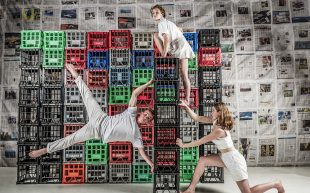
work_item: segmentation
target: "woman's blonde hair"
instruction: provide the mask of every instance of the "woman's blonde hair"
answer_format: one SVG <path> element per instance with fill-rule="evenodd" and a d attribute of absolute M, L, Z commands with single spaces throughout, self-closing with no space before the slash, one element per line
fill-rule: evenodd
<path fill-rule="evenodd" d="M 166 13 L 164 8 L 160 5 L 156 4 L 158 5 L 153 5 L 155 6 L 151 7 L 150 11 L 152 15 L 152 10 L 155 9 L 159 9 L 164 18 L 166 17 Z"/>
<path fill-rule="evenodd" d="M 217 120 L 217 124 L 223 127 L 223 129 L 230 130 L 233 128 L 234 120 L 231 114 L 226 105 L 222 102 L 217 102 L 219 103 L 215 103 L 214 106 L 215 110 L 220 113 L 218 118 Z"/>

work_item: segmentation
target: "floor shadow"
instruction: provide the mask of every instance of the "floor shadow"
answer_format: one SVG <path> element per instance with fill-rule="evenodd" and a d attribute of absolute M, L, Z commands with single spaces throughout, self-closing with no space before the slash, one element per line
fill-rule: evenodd
<path fill-rule="evenodd" d="M 197 187 L 195 193 L 228 193 L 226 192 L 222 192 L 222 191 L 207 187 Z M 183 191 L 187 188 L 185 187 L 181 187 L 181 191 L 182 189 Z"/>

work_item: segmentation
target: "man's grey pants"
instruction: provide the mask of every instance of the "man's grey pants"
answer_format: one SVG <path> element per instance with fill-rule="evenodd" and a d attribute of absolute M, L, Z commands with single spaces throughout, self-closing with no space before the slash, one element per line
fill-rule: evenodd
<path fill-rule="evenodd" d="M 87 113 L 89 118 L 89 122 L 80 129 L 74 133 L 66 137 L 47 144 L 47 152 L 50 153 L 60 150 L 64 149 L 77 143 L 92 139 L 99 139 L 101 135 L 100 136 L 100 131 L 101 129 L 100 127 L 102 120 L 108 115 L 104 112 L 103 112 L 101 108 L 97 102 L 94 98 L 91 92 L 84 82 L 81 78 L 80 75 L 75 81 L 80 91 L 84 104 L 86 107 Z"/>

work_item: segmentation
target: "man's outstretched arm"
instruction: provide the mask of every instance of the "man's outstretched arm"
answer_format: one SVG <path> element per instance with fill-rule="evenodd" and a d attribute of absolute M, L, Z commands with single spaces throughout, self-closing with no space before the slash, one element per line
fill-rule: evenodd
<path fill-rule="evenodd" d="M 154 165 L 152 161 L 148 155 L 147 156 L 144 150 L 144 148 L 138 148 L 140 154 L 147 163 L 148 163 L 151 168 L 151 171 L 153 174 L 154 170 Z"/>
<path fill-rule="evenodd" d="M 129 107 L 135 107 L 137 102 L 137 98 L 143 91 L 144 90 L 155 81 L 152 78 L 150 81 L 145 84 L 140 86 L 133 91 L 132 94 L 131 98 L 129 102 Z"/>

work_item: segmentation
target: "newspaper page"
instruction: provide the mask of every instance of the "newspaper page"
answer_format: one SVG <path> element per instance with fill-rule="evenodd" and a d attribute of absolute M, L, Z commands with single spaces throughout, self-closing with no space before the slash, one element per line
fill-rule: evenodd
<path fill-rule="evenodd" d="M 255 50 L 258 51 L 271 51 L 273 50 L 272 35 L 271 30 L 271 26 L 261 25 L 257 25 L 259 26 L 254 26 L 255 40 Z"/>
<path fill-rule="evenodd" d="M 7 113 L 17 113 L 18 111 L 18 103 L 19 97 L 18 87 L 9 87 L 5 86 L 4 88 L 3 86 L 2 99 L 2 111 L 4 114 Z"/>
<path fill-rule="evenodd" d="M 289 4 L 289 0 L 272 0 L 272 6 L 273 10 L 272 12 L 273 24 L 290 23 L 290 19 Z"/>
<path fill-rule="evenodd" d="M 21 41 L 20 33 L 11 32 L 13 33 L 8 32 L 10 33 L 5 33 L 4 52 L 4 57 L 19 57 L 20 55 L 20 39 Z"/>
<path fill-rule="evenodd" d="M 215 26 L 219 27 L 226 26 L 232 26 L 232 2 L 214 2 L 214 20 Z"/>
<path fill-rule="evenodd" d="M 287 165 L 294 165 L 296 161 L 297 150 L 296 143 L 296 137 L 291 137 L 293 138 L 278 138 L 278 159 L 277 163 L 280 165 L 286 164 Z"/>
<path fill-rule="evenodd" d="M 80 5 L 91 5 L 98 4 L 98 0 L 80 0 Z"/>
<path fill-rule="evenodd" d="M 297 156 L 298 154 L 297 158 L 297 161 L 300 163 L 305 163 L 309 164 L 310 160 L 310 137 L 301 137 L 297 139 L 298 143 L 297 141 L 298 148 L 297 149 L 298 151 Z"/>
<path fill-rule="evenodd" d="M 145 3 L 149 3 L 152 4 L 156 1 L 154 0 L 137 0 L 137 4 Z"/>
<path fill-rule="evenodd" d="M 241 0 L 239 1 L 235 1 L 233 5 L 234 11 L 234 25 L 251 25 L 252 23 L 252 13 L 251 8 L 250 1 L 246 0 Z"/>
<path fill-rule="evenodd" d="M 295 25 L 293 26 L 294 32 L 294 40 L 295 40 L 294 44 L 295 50 L 302 49 L 310 49 L 310 24 L 306 24 L 304 23 L 299 25 Z"/>
<path fill-rule="evenodd" d="M 254 51 L 253 38 L 253 31 L 252 27 L 238 27 L 240 28 L 235 28 L 236 33 L 235 35 L 236 39 L 235 44 L 237 53 L 238 52 L 249 52 Z"/>
<path fill-rule="evenodd" d="M 275 74 L 274 69 L 275 68 L 274 61 L 272 53 L 268 52 L 265 52 L 261 53 L 257 53 L 256 56 L 256 79 L 271 79 L 275 78 Z"/>
<path fill-rule="evenodd" d="M 221 28 L 221 33 L 219 34 L 221 34 L 220 38 L 221 44 L 221 52 L 224 53 L 230 52 L 234 52 L 234 35 L 233 31 L 234 32 L 233 28 L 223 28 L 222 30 Z"/>
<path fill-rule="evenodd" d="M 6 13 L 7 17 L 5 25 L 7 27 L 3 28 L 8 32 L 21 31 L 22 29 L 22 11 L 21 7 L 15 6 L 8 6 L 6 9 Z"/>
<path fill-rule="evenodd" d="M 310 81 L 297 81 L 296 84 L 296 91 L 297 89 L 296 98 L 296 105 L 299 106 L 310 106 Z"/>
<path fill-rule="evenodd" d="M 255 111 L 245 111 L 243 112 L 239 112 L 239 136 L 242 137 L 256 137 L 258 133 L 257 128 L 257 112 Z"/>
<path fill-rule="evenodd" d="M 99 4 L 105 4 L 103 5 L 108 4 L 117 4 L 118 0 L 99 0 Z"/>
<path fill-rule="evenodd" d="M 255 71 L 253 70 L 254 64 L 254 54 L 238 54 L 236 55 L 236 59 L 238 75 L 237 79 L 240 80 L 250 80 L 255 79 Z"/>
<path fill-rule="evenodd" d="M 98 9 L 98 25 L 99 31 L 107 31 L 111 29 L 117 29 L 116 20 L 116 7 L 108 6 L 100 6 Z"/>
<path fill-rule="evenodd" d="M 0 141 L 0 167 L 15 167 L 17 162 L 17 142 L 15 141 Z"/>
<path fill-rule="evenodd" d="M 195 20 L 195 26 L 197 29 L 201 29 L 211 27 L 213 27 L 214 23 L 213 16 L 214 9 L 213 11 L 213 4 L 211 3 L 195 3 L 194 6 L 194 12 L 193 12 Z"/>
<path fill-rule="evenodd" d="M 42 4 L 43 2 L 43 5 L 60 5 L 60 0 L 43 0 Z"/>
<path fill-rule="evenodd" d="M 238 140 L 239 134 L 239 133 L 238 130 L 239 132 L 238 125 L 239 125 L 238 121 L 239 117 L 238 118 L 239 113 L 235 110 L 237 109 L 233 109 L 229 107 L 228 106 L 230 113 L 231 111 L 231 116 L 232 116 L 234 120 L 234 124 L 232 129 L 230 130 L 231 136 L 233 140 Z M 237 142 L 233 144 L 237 144 L 238 147 L 238 142 Z"/>
<path fill-rule="evenodd" d="M 295 95 L 294 88 L 295 90 L 294 81 L 286 81 L 284 82 L 278 82 L 277 89 L 277 93 L 278 107 L 291 107 L 295 106 Z"/>
<path fill-rule="evenodd" d="M 295 79 L 305 79 L 310 77 L 310 52 L 308 51 L 297 51 L 299 52 L 295 52 Z"/>
<path fill-rule="evenodd" d="M 62 7 L 61 14 L 61 22 L 60 29 L 63 30 L 78 30 L 79 26 L 78 25 L 78 9 L 77 7 L 69 6 L 64 6 L 66 7 Z"/>
<path fill-rule="evenodd" d="M 80 13 L 80 30 L 95 31 L 97 31 L 97 26 L 98 12 L 98 8 L 96 7 L 81 7 L 79 11 Z"/>
<path fill-rule="evenodd" d="M 244 157 L 246 161 L 248 166 L 256 166 L 257 162 L 257 138 L 240 138 L 239 141 L 239 151 Z"/>
<path fill-rule="evenodd" d="M 150 10 L 152 6 L 151 4 L 141 4 L 137 5 L 137 28 L 144 31 L 152 31 L 150 32 L 158 31 L 158 28 L 155 21 L 153 21 L 150 11 Z"/>
<path fill-rule="evenodd" d="M 277 79 L 293 79 L 294 77 L 294 58 L 292 53 L 288 52 L 280 52 L 275 54 L 276 63 L 276 67 Z"/>
<path fill-rule="evenodd" d="M 254 83 L 239 83 L 238 101 L 239 105 L 239 109 L 246 109 L 253 108 L 257 108 L 257 95 L 256 84 Z"/>
<path fill-rule="evenodd" d="M 270 0 L 265 0 L 259 1 L 255 0 L 252 4 L 253 18 L 254 24 L 271 24 L 271 4 Z"/>
<path fill-rule="evenodd" d="M 40 8 L 38 7 L 30 6 L 32 7 L 26 7 L 22 9 L 23 28 L 25 30 L 37 30 L 41 29 L 40 23 L 41 24 Z"/>
<path fill-rule="evenodd" d="M 264 164 L 270 165 L 268 164 L 274 164 L 276 161 L 276 154 L 277 150 L 276 143 L 276 138 L 260 138 L 259 141 L 259 159 L 258 157 L 259 162 L 257 163 L 265 165 Z"/>
<path fill-rule="evenodd" d="M 308 0 L 292 0 L 290 1 L 291 5 L 291 9 L 292 21 L 294 23 L 305 22 L 309 22 L 310 20 L 310 4 Z"/>
<path fill-rule="evenodd" d="M 42 30 L 59 30 L 60 23 L 60 19 L 59 17 L 60 13 L 60 9 L 57 7 L 48 6 L 44 6 L 41 10 L 42 10 L 42 14 L 41 12 L 42 18 Z"/>
<path fill-rule="evenodd" d="M 176 4 L 175 7 L 176 25 L 179 27 L 186 29 L 192 29 L 192 31 L 194 31 L 193 27 L 195 26 L 194 23 L 193 8 L 193 4 L 191 3 L 184 3 L 184 2 L 181 4 Z"/>
<path fill-rule="evenodd" d="M 222 101 L 228 106 L 229 109 L 236 109 L 237 105 L 236 95 L 236 91 L 235 84 L 227 84 L 229 83 L 225 84 L 224 82 L 223 87 Z"/>
<path fill-rule="evenodd" d="M 64 5 L 78 5 L 79 4 L 79 0 L 61 0 L 61 4 Z"/>
<path fill-rule="evenodd" d="M 236 70 L 235 55 L 231 53 L 222 53 L 221 61 L 222 65 L 222 81 L 225 82 L 231 82 L 231 81 L 236 79 Z"/>
<path fill-rule="evenodd" d="M 16 58 L 14 58 L 11 60 L 5 59 L 3 65 L 4 63 L 5 68 L 3 68 L 3 77 L 2 82 L 3 86 L 18 86 L 20 81 L 20 69 L 19 67 L 20 61 L 16 60 L 13 60 Z"/>
<path fill-rule="evenodd" d="M 310 109 L 309 107 L 305 108 L 307 107 L 303 108 L 297 108 L 297 123 L 298 131 L 298 135 L 309 135 L 310 133 Z"/>
<path fill-rule="evenodd" d="M 258 103 L 259 107 L 275 107 L 275 103 L 276 93 L 275 84 L 272 82 L 265 82 L 263 83 L 258 83 L 259 90 L 258 91 L 259 95 L 258 96 Z"/>
<path fill-rule="evenodd" d="M 132 29 L 136 28 L 136 15 L 135 6 L 131 6 L 127 5 L 129 6 L 119 6 L 118 9 L 118 29 Z"/>
<path fill-rule="evenodd" d="M 280 137 L 292 137 L 296 136 L 297 132 L 296 127 L 296 113 L 294 109 L 279 109 L 278 112 L 278 123 L 277 121 L 278 135 Z"/>
<path fill-rule="evenodd" d="M 291 25 L 274 25 L 272 28 L 272 34 L 274 45 L 275 52 L 276 51 L 281 51 L 293 50 L 294 48 L 294 44 L 293 40 L 294 38 L 294 34 L 293 29 Z"/>
<path fill-rule="evenodd" d="M 276 134 L 276 123 L 275 125 L 276 120 L 276 116 L 275 109 L 259 109 L 258 112 L 258 128 L 259 136 L 275 136 Z"/>

